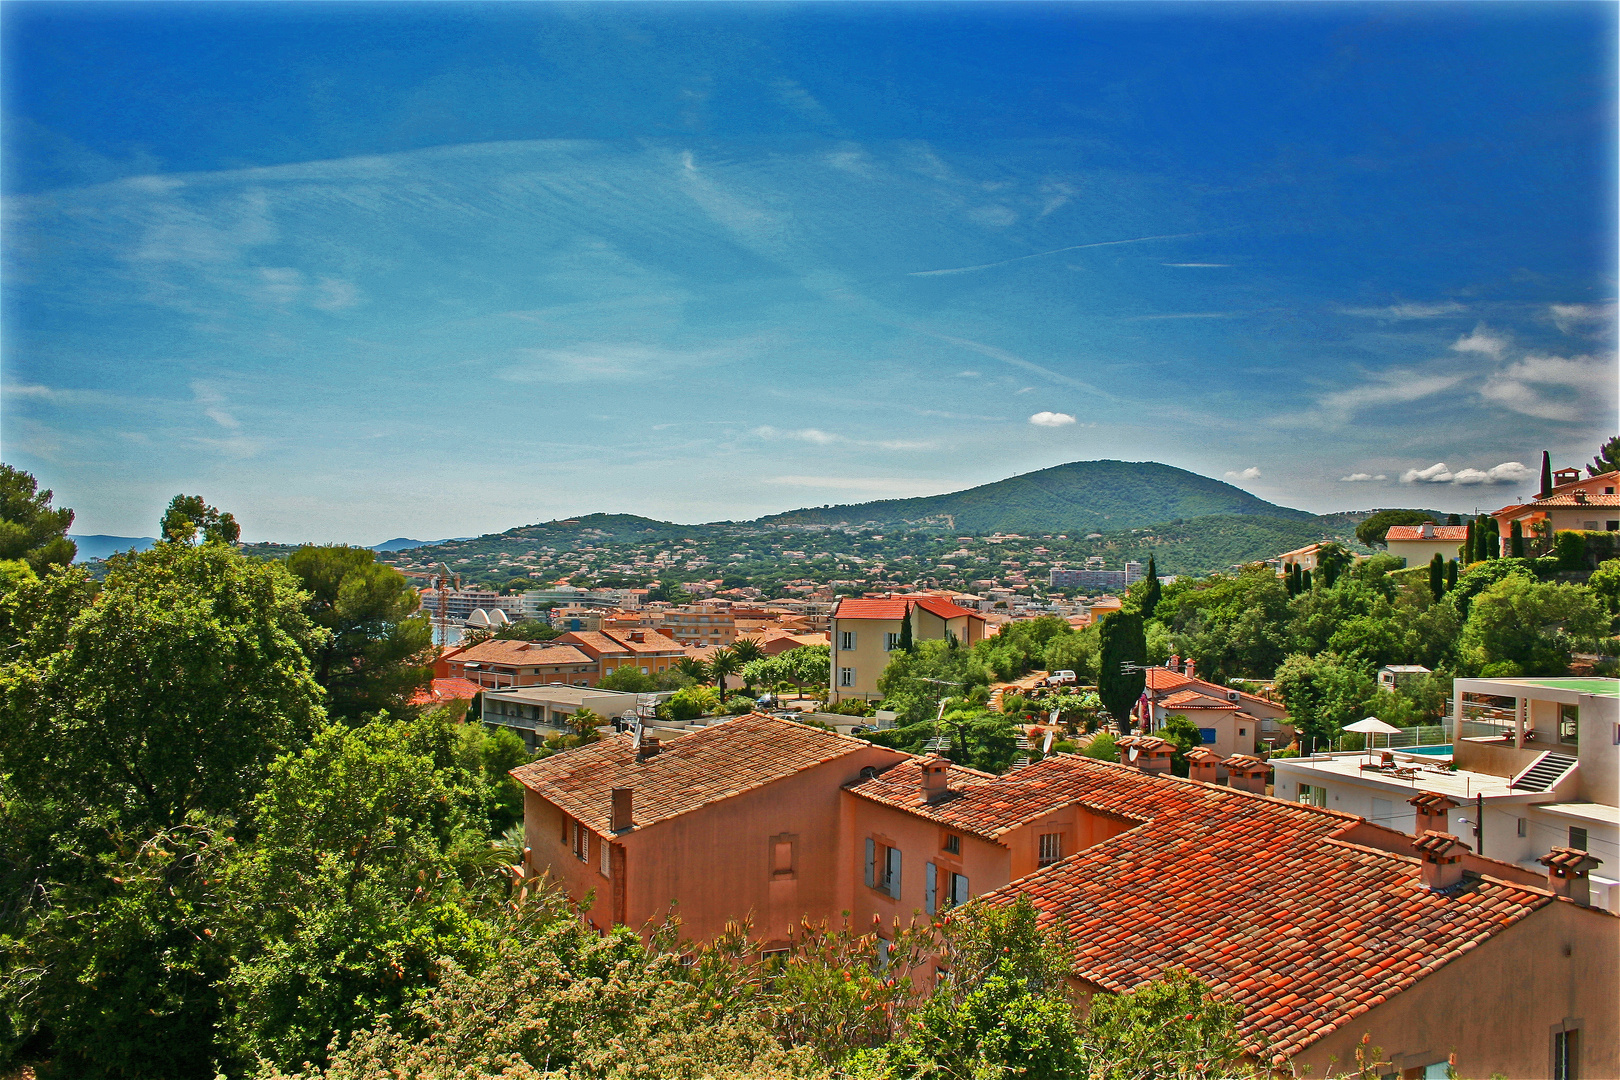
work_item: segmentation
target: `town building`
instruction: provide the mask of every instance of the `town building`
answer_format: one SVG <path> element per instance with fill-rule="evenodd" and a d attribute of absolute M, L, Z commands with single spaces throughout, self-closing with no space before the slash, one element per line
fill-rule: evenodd
<path fill-rule="evenodd" d="M 920 758 L 786 720 L 756 714 L 717 723 L 667 744 L 622 734 L 512 770 L 525 789 L 526 869 L 552 875 L 596 927 L 656 923 L 677 903 L 686 934 L 705 940 L 746 915 L 767 951 L 784 945 L 802 919 L 878 927 L 882 934 L 974 898 L 995 905 L 1028 897 L 1067 953 L 1077 996 L 1122 992 L 1177 966 L 1186 968 L 1240 1008 L 1239 1037 L 1255 1062 L 1325 1074 L 1369 1034 L 1402 1076 L 1427 1076 L 1455 1051 L 1462 1074 L 1551 1078 L 1554 1046 L 1574 1053 L 1581 1076 L 1620 1076 L 1616 967 L 1620 919 L 1589 905 L 1590 856 L 1555 844 L 1533 871 L 1476 855 L 1454 835 L 1433 831 L 1412 837 L 1345 813 L 1244 790 L 1265 784 L 1266 762 L 1234 756 L 1228 786 L 1168 775 L 1170 745 L 1152 735 L 1120 740 L 1121 763 L 1060 754 L 999 777 L 959 767 L 939 757 Z"/>
<path fill-rule="evenodd" d="M 1293 759 L 1274 759 L 1276 796 L 1355 814 L 1407 833 L 1417 832 L 1419 813 L 1408 801 L 1420 793 L 1447 800 L 1442 830 L 1467 837 L 1475 851 L 1531 870 L 1550 847 L 1565 846 L 1588 851 L 1602 862 L 1601 872 L 1589 876 L 1593 903 L 1620 915 L 1620 703 L 1620 680 L 1551 678 L 1547 679 L 1455 679 L 1454 684 L 1453 740 L 1448 758 L 1445 747 L 1325 754 Z"/>
<path fill-rule="evenodd" d="M 672 669 L 686 654 L 679 644 L 663 634 L 649 630 L 623 631 L 573 631 L 560 635 L 552 644 L 573 647 L 589 656 L 600 668 L 599 677 L 605 677 L 624 666 L 634 668 L 643 675 L 654 676 Z M 592 679 L 587 685 L 595 685 L 598 680 Z"/>
<path fill-rule="evenodd" d="M 1140 564 L 1127 564 L 1127 570 L 1083 569 L 1053 569 L 1049 571 L 1049 586 L 1053 588 L 1071 588 L 1086 592 L 1099 592 L 1111 589 L 1123 589 L 1134 579 L 1130 576 L 1133 565 L 1140 578 Z"/>
<path fill-rule="evenodd" d="M 538 748 L 548 737 L 573 732 L 573 715 L 586 708 L 601 718 L 604 723 L 636 714 L 643 695 L 577 686 L 550 685 L 546 686 L 524 686 L 487 691 L 481 696 L 480 719 L 486 724 L 516 731 L 531 749 Z M 655 701 L 659 695 L 648 695 Z"/>
<path fill-rule="evenodd" d="M 1262 697 L 1196 678 L 1195 662 L 1172 657 L 1168 666 L 1146 669 L 1144 695 L 1151 714 L 1151 730 L 1160 730 L 1170 715 L 1183 715 L 1198 727 L 1204 745 L 1224 760 L 1235 755 L 1252 755 L 1289 746 L 1296 735 L 1285 706 Z M 1225 776 L 1224 765 L 1216 775 Z"/>
<path fill-rule="evenodd" d="M 660 628 L 666 635 L 683 645 L 730 645 L 738 636 L 736 621 L 729 605 L 723 604 L 704 603 L 673 608 L 663 613 Z"/>
<path fill-rule="evenodd" d="M 964 647 L 971 647 L 985 637 L 986 617 L 936 596 L 892 596 L 886 599 L 842 599 L 831 618 L 832 659 L 830 701 L 853 699 L 874 700 L 882 697 L 876 685 L 894 650 L 900 645 L 902 620 L 910 620 L 913 641 L 942 640 L 952 636 Z"/>
<path fill-rule="evenodd" d="M 1620 479 L 1620 471 L 1611 471 L 1582 479 L 1578 468 L 1555 472 L 1555 483 L 1550 492 L 1526 503 L 1507 506 L 1491 513 L 1499 527 L 1505 554 L 1510 540 L 1512 523 L 1517 520 L 1525 537 L 1530 538 L 1538 528 L 1547 528 L 1553 532 L 1573 530 L 1592 531 L 1620 531 L 1620 495 L 1616 492 Z"/>
<path fill-rule="evenodd" d="M 439 660 L 447 678 L 466 680 L 484 690 L 505 687 L 544 685 L 594 685 L 602 673 L 597 660 L 578 648 L 557 642 L 531 642 L 519 640 L 492 639 L 473 646 L 452 650 L 443 654 Z"/>
<path fill-rule="evenodd" d="M 1461 549 L 1467 537 L 1467 525 L 1440 525 L 1430 521 L 1415 525 L 1392 525 L 1386 533 L 1385 541 L 1388 553 L 1405 558 L 1408 569 L 1430 565 L 1434 555 L 1439 554 L 1443 561 L 1458 560 L 1462 557 Z"/>

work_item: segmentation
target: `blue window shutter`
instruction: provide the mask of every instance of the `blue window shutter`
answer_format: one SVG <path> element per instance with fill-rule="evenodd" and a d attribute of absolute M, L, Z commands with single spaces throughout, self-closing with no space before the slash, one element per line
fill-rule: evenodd
<path fill-rule="evenodd" d="M 867 887 L 875 887 L 875 841 L 871 838 L 866 838 L 865 880 Z"/>
<path fill-rule="evenodd" d="M 1213 728 L 1198 728 L 1203 743 L 1208 744 L 1212 744 L 1216 742 L 1217 738 L 1217 730 Z"/>
<path fill-rule="evenodd" d="M 964 875 L 952 874 L 952 899 L 953 905 L 965 904 L 969 898 L 969 879 Z"/>
<path fill-rule="evenodd" d="M 901 851 L 896 848 L 888 848 L 888 894 L 896 900 L 900 899 L 901 891 Z"/>
<path fill-rule="evenodd" d="M 936 913 L 937 899 L 937 869 L 935 863 L 929 862 L 926 866 L 925 880 L 926 884 L 925 892 L 926 896 L 925 911 L 930 915 Z"/>

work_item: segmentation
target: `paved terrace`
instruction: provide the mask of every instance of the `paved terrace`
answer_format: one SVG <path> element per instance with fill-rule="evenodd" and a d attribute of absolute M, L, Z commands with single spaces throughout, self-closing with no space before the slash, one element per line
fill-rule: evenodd
<path fill-rule="evenodd" d="M 1393 753 L 1405 776 L 1384 770 L 1360 768 L 1364 763 L 1380 761 L 1382 750 L 1351 752 L 1316 755 L 1312 757 L 1272 759 L 1272 766 L 1281 765 L 1326 779 L 1352 780 L 1396 793 L 1403 799 L 1419 792 L 1432 792 L 1446 795 L 1460 801 L 1470 801 L 1479 795 L 1492 799 L 1512 797 L 1527 800 L 1531 796 L 1545 793 L 1512 790 L 1508 787 L 1511 778 L 1482 773 L 1440 768 L 1420 755 L 1403 754 L 1397 749 Z"/>

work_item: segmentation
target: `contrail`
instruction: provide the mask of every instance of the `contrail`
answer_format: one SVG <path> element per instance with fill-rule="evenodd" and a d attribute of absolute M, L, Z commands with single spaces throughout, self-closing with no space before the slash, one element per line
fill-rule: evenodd
<path fill-rule="evenodd" d="M 970 272 L 1002 266 L 1022 261 L 1075 250 L 1159 240 L 1191 237 L 1205 234 L 1200 232 L 1193 232 L 1182 234 L 1169 234 L 1111 241 L 1074 245 L 985 264 L 953 268 L 914 272 L 910 272 L 907 276 L 938 276 Z"/>

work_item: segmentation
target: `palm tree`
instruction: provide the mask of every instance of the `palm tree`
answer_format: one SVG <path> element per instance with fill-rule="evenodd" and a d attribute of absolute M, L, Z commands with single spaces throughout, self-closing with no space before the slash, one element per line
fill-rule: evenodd
<path fill-rule="evenodd" d="M 736 653 L 732 648 L 723 647 L 715 650 L 707 664 L 709 677 L 715 684 L 723 701 L 726 693 L 725 679 L 739 670 L 741 666 Z"/>
<path fill-rule="evenodd" d="M 747 666 L 753 662 L 766 657 L 757 641 L 749 638 L 740 638 L 733 643 L 730 650 L 738 662 L 738 671 L 742 673 L 745 693 L 752 697 L 753 693 L 752 682 L 747 674 Z"/>
<path fill-rule="evenodd" d="M 690 656 L 684 656 L 673 665 L 675 671 L 697 683 L 702 683 L 708 681 L 708 671 L 706 666 L 702 661 Z"/>

